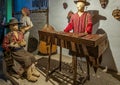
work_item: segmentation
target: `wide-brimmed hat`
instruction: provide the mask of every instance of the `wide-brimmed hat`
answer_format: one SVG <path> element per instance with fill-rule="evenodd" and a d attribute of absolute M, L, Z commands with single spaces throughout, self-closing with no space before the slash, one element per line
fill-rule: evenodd
<path fill-rule="evenodd" d="M 10 25 L 15 24 L 23 24 L 21 22 L 17 22 L 19 21 L 15 18 L 10 19 L 9 22 L 4 26 L 7 27 Z"/>
<path fill-rule="evenodd" d="M 86 7 L 87 6 L 91 4 L 85 0 L 74 0 L 74 3 L 81 2 L 85 3 Z"/>

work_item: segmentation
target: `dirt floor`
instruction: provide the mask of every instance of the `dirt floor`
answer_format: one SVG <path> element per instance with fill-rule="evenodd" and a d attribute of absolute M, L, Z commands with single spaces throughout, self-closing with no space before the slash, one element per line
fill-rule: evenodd
<path fill-rule="evenodd" d="M 32 83 L 34 82 L 30 82 L 25 79 L 26 78 L 20 79 L 16 79 L 17 83 L 18 81 L 20 85 L 71 85 L 72 83 L 72 73 L 73 75 L 72 67 L 72 63 L 71 65 L 72 60 L 71 57 L 65 56 L 62 57 L 62 70 L 61 72 L 58 70 L 50 76 L 49 80 L 46 83 L 46 76 L 47 60 L 48 56 L 42 56 L 36 55 L 36 58 L 38 58 L 38 62 L 37 66 L 41 74 L 41 75 L 38 80 L 39 81 Z M 109 71 L 107 73 L 103 72 L 104 71 L 100 68 L 98 69 L 96 75 L 94 72 L 93 68 L 90 68 L 90 80 L 85 81 L 84 85 L 120 85 L 120 76 L 118 76 L 115 72 Z M 78 69 L 77 74 L 78 72 L 77 80 L 81 80 L 82 78 L 86 76 L 86 63 L 82 61 L 84 60 L 78 59 Z M 59 55 L 57 54 L 52 56 L 51 65 L 51 69 L 53 69 L 58 66 L 59 62 L 58 63 L 59 57 Z M 0 85 L 12 85 L 9 80 L 8 81 L 2 73 L 2 70 L 0 72 Z M 82 67 L 83 71 L 80 69 L 80 65 Z M 78 85 L 81 85 L 79 82 Z M 0 68 L 1 69 L 3 68 Z"/>

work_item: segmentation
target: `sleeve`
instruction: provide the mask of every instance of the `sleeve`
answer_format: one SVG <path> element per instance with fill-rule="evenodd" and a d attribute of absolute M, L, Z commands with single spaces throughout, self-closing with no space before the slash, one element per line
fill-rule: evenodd
<path fill-rule="evenodd" d="M 21 35 L 23 41 L 24 39 L 24 35 L 21 31 Z"/>
<path fill-rule="evenodd" d="M 20 40 L 23 40 L 24 38 L 24 33 L 20 31 L 19 32 Z"/>
<path fill-rule="evenodd" d="M 11 50 L 9 48 L 9 44 L 10 44 L 8 36 L 5 36 L 3 42 L 2 46 L 4 50 L 5 49 L 7 51 Z"/>
<path fill-rule="evenodd" d="M 87 21 L 86 32 L 89 34 L 93 33 L 92 32 L 93 23 L 92 22 L 92 17 L 88 12 L 87 17 Z"/>
<path fill-rule="evenodd" d="M 68 32 L 72 30 L 73 28 L 73 15 L 72 15 L 69 23 L 64 30 L 64 32 Z"/>
<path fill-rule="evenodd" d="M 72 30 L 73 27 L 71 23 L 70 22 L 64 30 L 64 32 L 70 32 L 68 31 Z"/>

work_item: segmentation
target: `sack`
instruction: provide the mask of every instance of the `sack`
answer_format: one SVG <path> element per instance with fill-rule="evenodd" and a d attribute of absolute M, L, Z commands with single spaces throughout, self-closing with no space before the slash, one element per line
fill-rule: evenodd
<path fill-rule="evenodd" d="M 49 55 L 50 51 L 50 45 L 47 45 L 46 42 L 42 41 L 40 41 L 40 43 L 38 47 L 39 53 L 45 55 Z M 51 50 L 52 48 L 51 53 L 52 54 L 56 54 L 57 52 L 57 45 L 54 45 L 53 43 Z"/>
<path fill-rule="evenodd" d="M 14 65 L 12 67 L 15 72 L 19 75 L 22 75 L 24 72 L 24 70 L 20 63 L 15 60 L 12 61 L 14 61 Z"/>

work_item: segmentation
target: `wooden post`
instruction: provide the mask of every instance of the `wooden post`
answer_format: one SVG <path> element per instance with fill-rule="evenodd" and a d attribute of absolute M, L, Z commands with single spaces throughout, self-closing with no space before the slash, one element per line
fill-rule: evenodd
<path fill-rule="evenodd" d="M 48 28 L 49 24 L 49 0 L 48 0 L 48 4 L 46 5 L 48 5 L 47 10 L 47 20 L 46 18 L 47 22 L 46 20 L 47 26 Z"/>
<path fill-rule="evenodd" d="M 12 17 L 12 0 L 6 0 L 6 6 L 5 4 L 6 8 L 6 22 L 10 22 L 9 21 Z M 6 28 L 4 33 L 6 34 L 9 30 L 7 29 Z"/>

